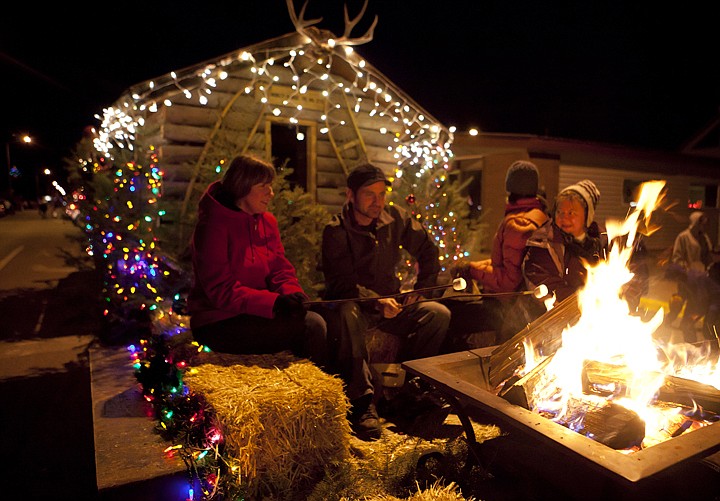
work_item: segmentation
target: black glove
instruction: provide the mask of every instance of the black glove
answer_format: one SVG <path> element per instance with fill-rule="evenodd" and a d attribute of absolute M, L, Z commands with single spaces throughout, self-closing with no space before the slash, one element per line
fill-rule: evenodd
<path fill-rule="evenodd" d="M 458 278 L 465 278 L 467 281 L 471 276 L 470 267 L 470 263 L 466 261 L 458 261 L 449 268 L 450 275 L 453 279 Z"/>
<path fill-rule="evenodd" d="M 274 317 L 278 318 L 294 320 L 304 320 L 306 312 L 303 302 L 308 298 L 302 293 L 297 292 L 289 294 L 281 294 L 276 299 L 273 308 Z"/>

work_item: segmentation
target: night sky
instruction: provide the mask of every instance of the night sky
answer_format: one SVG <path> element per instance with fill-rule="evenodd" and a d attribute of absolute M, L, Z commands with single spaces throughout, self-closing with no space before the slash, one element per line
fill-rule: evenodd
<path fill-rule="evenodd" d="M 444 124 L 463 130 L 473 126 L 488 132 L 526 133 L 674 151 L 717 115 L 720 104 L 717 21 L 720 7 L 687 1 L 666 6 L 642 1 L 448 1 L 369 0 L 367 12 L 352 34 L 361 36 L 377 13 L 379 18 L 373 41 L 355 48 L 359 53 Z M 55 168 L 80 138 L 85 126 L 99 123 L 93 118 L 130 86 L 294 30 L 284 0 L 238 0 L 234 3 L 173 1 L 109 2 L 82 5 L 66 2 L 42 7 L 42 21 L 38 20 L 38 3 L 20 2 L 4 5 L 0 25 L 0 65 L 4 98 L 0 129 L 5 143 L 17 132 L 28 132 L 37 140 L 30 160 L 26 148 L 11 142 L 12 163 L 39 162 Z M 306 18 L 325 17 L 318 26 L 342 35 L 342 0 L 309 0 Z M 362 8 L 361 0 L 347 0 L 351 18 Z"/>

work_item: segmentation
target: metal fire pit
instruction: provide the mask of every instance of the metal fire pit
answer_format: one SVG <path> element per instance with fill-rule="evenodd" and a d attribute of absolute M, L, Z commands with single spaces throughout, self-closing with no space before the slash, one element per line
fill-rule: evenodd
<path fill-rule="evenodd" d="M 498 383 L 497 368 L 490 365 L 504 364 L 506 372 L 517 364 L 514 354 L 521 351 L 522 343 L 517 342 L 529 333 L 524 330 L 504 345 L 460 352 L 404 362 L 402 366 L 409 373 L 428 381 L 448 397 L 463 425 L 473 457 L 491 472 L 495 468 L 521 473 L 552 486 L 553 492 L 584 499 L 639 499 L 638 495 L 650 495 L 657 499 L 681 499 L 692 493 L 715 495 L 711 499 L 720 499 L 720 443 L 720 422 L 693 431 L 633 453 L 623 453 L 595 441 L 520 406 L 512 404 L 494 393 Z M 479 422 L 488 421 L 499 426 L 503 433 L 501 437 L 480 444 L 476 440 L 470 417 Z M 557 322 L 563 323 L 576 314 L 575 310 L 566 308 L 556 314 Z M 528 328 L 536 327 L 535 332 L 555 331 L 546 319 L 537 324 L 533 323 Z M 541 340 L 547 345 L 554 344 L 559 332 Z"/>

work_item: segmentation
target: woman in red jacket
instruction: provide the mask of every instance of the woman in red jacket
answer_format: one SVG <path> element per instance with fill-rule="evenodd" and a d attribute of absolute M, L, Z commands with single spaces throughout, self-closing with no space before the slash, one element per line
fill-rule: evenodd
<path fill-rule="evenodd" d="M 324 365 L 326 358 L 326 323 L 319 314 L 306 311 L 303 304 L 308 298 L 299 284 L 294 266 L 286 258 L 276 218 L 267 210 L 274 193 L 271 185 L 276 173 L 272 165 L 257 158 L 242 155 L 232 161 L 222 180 L 211 183 L 199 201 L 198 220 L 192 237 L 191 246 L 194 280 L 188 299 L 191 329 L 195 340 L 215 351 L 242 354 L 262 354 L 289 350 L 298 356 L 309 358 L 319 365 Z"/>
<path fill-rule="evenodd" d="M 490 258 L 477 261 L 462 261 L 450 268 L 452 277 L 462 276 L 474 280 L 484 293 L 510 293 L 525 290 L 522 267 L 528 237 L 545 224 L 548 219 L 546 203 L 543 197 L 538 195 L 539 185 L 539 173 L 535 164 L 525 160 L 519 160 L 512 163 L 506 172 L 505 187 L 508 196 L 503 219 L 500 223 L 493 239 Z M 482 327 L 496 332 L 495 342 L 499 344 L 505 342 L 522 329 L 535 314 L 533 306 L 523 296 L 509 297 L 488 297 L 479 302 L 461 303 L 454 307 L 451 328 L 453 332 L 472 331 L 470 327 L 465 326 L 468 322 Z"/>

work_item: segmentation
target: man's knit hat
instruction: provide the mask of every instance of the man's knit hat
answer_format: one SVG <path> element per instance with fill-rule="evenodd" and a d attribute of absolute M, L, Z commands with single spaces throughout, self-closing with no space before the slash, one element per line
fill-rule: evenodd
<path fill-rule="evenodd" d="M 595 210 L 600 198 L 600 192 L 595 183 L 586 179 L 563 189 L 558 196 L 559 196 L 568 191 L 572 191 L 580 195 L 587 205 L 587 210 L 586 227 L 589 227 L 594 220 Z"/>
<path fill-rule="evenodd" d="M 538 188 L 538 168 L 531 162 L 523 160 L 519 160 L 514 162 L 507 170 L 505 183 L 506 191 L 512 194 L 521 195 L 536 196 Z"/>

